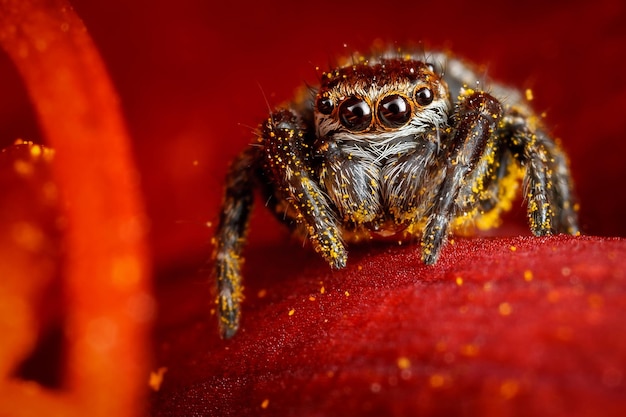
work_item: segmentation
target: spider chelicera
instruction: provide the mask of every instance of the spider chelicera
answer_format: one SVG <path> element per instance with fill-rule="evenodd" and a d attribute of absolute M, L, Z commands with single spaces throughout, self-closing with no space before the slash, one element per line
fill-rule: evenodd
<path fill-rule="evenodd" d="M 494 83 L 478 89 L 480 76 L 468 65 L 443 53 L 422 53 L 417 55 L 393 52 L 354 58 L 351 62 L 321 74 L 319 85 L 311 95 L 299 94 L 294 101 L 273 111 L 259 130 L 257 140 L 234 160 L 227 174 L 225 193 L 215 237 L 215 272 L 221 336 L 231 338 L 238 329 L 242 294 L 241 274 L 242 252 L 255 189 L 259 189 L 278 219 L 310 241 L 315 250 L 334 268 L 343 268 L 347 261 L 346 243 L 366 239 L 392 237 L 396 240 L 417 240 L 421 241 L 422 259 L 427 264 L 435 264 L 449 233 L 459 233 L 475 227 L 485 229 L 498 226 L 501 212 L 509 210 L 522 178 L 530 229 L 535 236 L 561 233 L 578 234 L 577 217 L 567 159 L 560 147 L 548 134 L 519 91 Z"/>

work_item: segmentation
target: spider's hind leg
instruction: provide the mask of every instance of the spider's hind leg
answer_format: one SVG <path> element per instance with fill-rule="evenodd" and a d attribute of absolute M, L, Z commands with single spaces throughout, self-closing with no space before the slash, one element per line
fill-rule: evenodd
<path fill-rule="evenodd" d="M 226 179 L 226 187 L 220 215 L 219 223 L 213 240 L 215 247 L 214 255 L 215 263 L 215 276 L 217 284 L 217 298 L 220 332 L 223 338 L 231 338 L 239 328 L 240 304 L 243 298 L 243 288 L 241 282 L 241 266 L 243 261 L 241 256 L 250 213 L 253 201 L 253 180 L 258 158 L 258 148 L 250 147 L 235 159 L 229 169 Z"/>
<path fill-rule="evenodd" d="M 524 189 L 528 207 L 527 211 L 531 232 L 537 236 L 564 233 L 575 235 L 579 233 L 577 214 L 577 210 L 567 158 L 557 143 L 547 136 L 545 132 L 539 128 L 531 129 L 528 122 L 529 118 L 525 118 L 515 112 L 505 115 L 503 122 L 507 133 L 508 144 L 513 155 L 525 169 Z"/>

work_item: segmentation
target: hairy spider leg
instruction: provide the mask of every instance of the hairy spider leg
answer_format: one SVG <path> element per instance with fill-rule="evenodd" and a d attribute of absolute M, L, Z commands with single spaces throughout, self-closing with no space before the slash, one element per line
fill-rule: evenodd
<path fill-rule="evenodd" d="M 306 234 L 317 252 L 334 268 L 341 268 L 346 265 L 347 253 L 341 238 L 341 233 L 334 218 L 326 195 L 314 180 L 313 161 L 313 148 L 305 139 L 306 127 L 291 110 L 278 110 L 265 122 L 260 139 L 263 150 L 263 163 L 267 169 L 263 170 L 272 176 L 273 183 L 277 184 L 275 197 L 280 200 L 285 200 L 288 207 L 287 212 L 294 212 L 296 221 Z M 283 206 L 279 200 L 275 207 Z"/>
<path fill-rule="evenodd" d="M 444 168 L 446 172 L 430 211 L 422 239 L 422 258 L 425 264 L 430 265 L 435 263 L 439 256 L 441 249 L 447 238 L 451 221 L 458 210 L 457 198 L 461 189 L 473 186 L 469 182 L 472 173 L 477 163 L 485 153 L 488 143 L 496 140 L 495 134 L 503 112 L 501 105 L 495 98 L 485 92 L 471 92 L 459 102 L 452 117 L 457 120 L 457 128 L 453 131 Z"/>
<path fill-rule="evenodd" d="M 515 114 L 504 116 L 504 125 L 506 129 L 509 146 L 514 156 L 525 169 L 524 188 L 527 201 L 527 213 L 531 231 L 535 236 L 549 235 L 557 233 L 566 233 L 575 235 L 579 233 L 577 214 L 577 209 L 572 192 L 571 176 L 569 171 L 567 158 L 556 142 L 550 139 L 541 129 L 531 130 L 526 124 L 518 122 Z"/>
<path fill-rule="evenodd" d="M 241 255 L 253 202 L 254 174 L 257 167 L 258 153 L 258 148 L 250 147 L 240 154 L 232 163 L 227 173 L 225 192 L 220 214 L 219 222 L 213 242 L 215 246 L 215 276 L 217 283 L 217 299 L 219 319 L 220 333 L 223 338 L 230 338 L 235 334 L 239 326 L 240 310 L 240 304 L 243 299 L 243 290 L 241 276 L 241 268 L 243 259 Z"/>
<path fill-rule="evenodd" d="M 498 226 L 502 223 L 501 214 L 509 210 L 518 193 L 519 183 L 523 173 L 522 169 L 518 162 L 514 159 L 505 143 L 495 140 L 490 142 L 467 180 L 471 186 L 461 188 L 456 200 L 457 210 L 451 225 L 451 233 L 461 235 L 472 234 L 476 229 L 483 230 L 488 230 Z"/>

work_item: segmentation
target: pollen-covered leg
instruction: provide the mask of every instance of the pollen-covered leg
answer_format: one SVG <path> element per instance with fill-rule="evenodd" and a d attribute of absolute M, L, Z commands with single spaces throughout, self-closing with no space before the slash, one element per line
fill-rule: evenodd
<path fill-rule="evenodd" d="M 457 198 L 458 211 L 451 225 L 451 233 L 467 234 L 471 231 L 480 230 L 488 230 L 499 226 L 502 220 L 501 215 L 513 207 L 513 203 L 519 194 L 520 182 L 523 176 L 523 170 L 519 163 L 515 160 L 505 143 L 498 140 L 490 141 L 468 180 L 472 187 L 465 187 L 461 189 Z"/>
<path fill-rule="evenodd" d="M 220 215 L 219 224 L 213 241 L 215 246 L 215 275 L 217 283 L 217 298 L 220 332 L 223 338 L 231 338 L 238 329 L 240 314 L 240 304 L 243 299 L 243 289 L 241 281 L 241 268 L 243 260 L 241 254 L 253 200 L 253 174 L 256 167 L 257 149 L 249 148 L 234 161 L 227 174 L 225 193 Z"/>
<path fill-rule="evenodd" d="M 454 118 L 458 121 L 447 152 L 447 161 L 445 177 L 439 189 L 427 222 L 422 239 L 422 259 L 427 264 L 434 264 L 437 260 L 442 247 L 448 236 L 450 223 L 457 209 L 457 198 L 461 189 L 474 186 L 469 180 L 473 170 L 488 146 L 490 139 L 493 141 L 495 131 L 502 115 L 502 107 L 496 99 L 484 92 L 474 92 L 465 97 L 456 108 Z"/>
<path fill-rule="evenodd" d="M 268 120 L 263 129 L 261 140 L 266 168 L 276 186 L 276 191 L 280 198 L 284 198 L 297 214 L 296 219 L 305 229 L 309 239 L 312 243 L 315 250 L 334 268 L 341 268 L 345 266 L 347 258 L 347 254 L 326 196 L 314 179 L 312 149 L 305 139 L 305 129 L 295 114 L 287 110 L 282 110 L 274 113 Z"/>
<path fill-rule="evenodd" d="M 553 141 L 541 130 L 532 131 L 520 118 L 513 115 L 506 115 L 505 120 L 509 120 L 508 126 L 510 130 L 509 145 L 513 154 L 525 168 L 525 190 L 528 207 L 528 217 L 531 231 L 538 236 L 558 233 L 577 234 L 579 230 L 570 174 L 566 157 L 557 144 Z"/>

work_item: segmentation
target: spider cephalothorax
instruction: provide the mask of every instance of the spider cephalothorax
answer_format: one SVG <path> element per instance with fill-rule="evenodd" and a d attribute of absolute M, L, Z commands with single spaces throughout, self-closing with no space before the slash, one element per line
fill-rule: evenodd
<path fill-rule="evenodd" d="M 517 91 L 493 83 L 488 90 L 471 87 L 479 77 L 467 66 L 443 54 L 433 53 L 420 56 L 388 54 L 368 58 L 362 57 L 323 74 L 312 96 L 302 98 L 275 110 L 260 128 L 257 144 L 248 148 L 233 162 L 227 177 L 225 196 L 215 240 L 215 255 L 220 325 L 223 337 L 231 337 L 238 328 L 240 303 L 242 299 L 241 272 L 241 255 L 254 189 L 259 188 L 278 218 L 306 238 L 333 268 L 343 268 L 347 262 L 346 242 L 392 236 L 397 240 L 420 240 L 424 263 L 435 263 L 448 235 L 465 231 L 473 227 L 488 228 L 499 225 L 499 214 L 510 207 L 520 179 L 524 178 L 530 230 L 536 235 L 578 232 L 567 160 L 560 148 L 548 135 Z"/>

